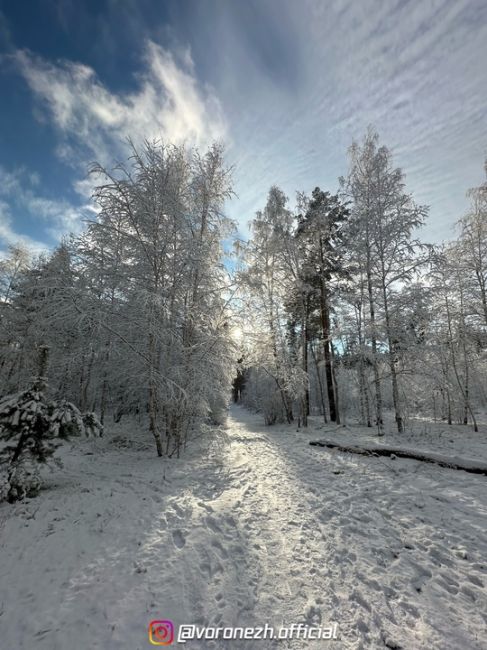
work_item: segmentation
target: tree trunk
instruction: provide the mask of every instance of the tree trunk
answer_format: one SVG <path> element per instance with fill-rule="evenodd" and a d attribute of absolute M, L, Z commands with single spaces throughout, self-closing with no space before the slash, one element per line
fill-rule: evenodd
<path fill-rule="evenodd" d="M 453 346 L 453 339 L 451 323 L 451 316 L 448 298 L 445 294 L 445 301 L 447 317 L 447 321 L 451 354 L 452 365 L 459 389 L 463 397 L 465 406 L 467 410 L 467 414 L 470 413 L 474 427 L 474 431 L 478 433 L 478 426 L 473 409 L 472 408 L 469 399 L 468 391 L 465 393 L 465 388 L 459 374 L 455 357 Z M 462 328 L 464 327 L 463 314 L 462 312 Z"/>
<path fill-rule="evenodd" d="M 158 421 L 157 414 L 158 410 L 157 389 L 156 383 L 154 375 L 155 363 L 154 357 L 155 349 L 154 335 L 150 331 L 149 336 L 149 398 L 148 402 L 149 412 L 149 428 L 154 438 L 156 446 L 157 454 L 159 457 L 163 457 L 163 449 L 162 442 L 158 426 Z"/>
<path fill-rule="evenodd" d="M 449 390 L 447 389 L 446 393 L 447 397 L 447 402 L 448 416 L 447 414 L 448 420 L 448 425 L 452 425 L 452 415 L 451 402 L 451 398 Z"/>
<path fill-rule="evenodd" d="M 330 325 L 329 310 L 327 302 L 327 298 L 323 279 L 321 283 L 320 302 L 321 326 L 322 327 L 323 345 L 327 391 L 330 419 L 333 423 L 337 421 L 337 412 L 332 369 L 332 363 L 330 347 Z"/>
<path fill-rule="evenodd" d="M 373 298 L 373 292 L 372 279 L 370 271 L 370 253 L 368 250 L 368 259 L 367 282 L 371 329 L 371 342 L 375 392 L 376 412 L 376 423 L 378 430 L 378 435 L 380 436 L 384 435 L 383 426 L 381 385 L 378 367 L 377 348 L 375 314 L 375 306 Z"/>
<path fill-rule="evenodd" d="M 359 384 L 360 402 L 362 423 L 368 427 L 372 427 L 370 412 L 369 394 L 368 393 L 367 381 L 365 371 L 365 365 L 362 351 L 360 351 L 359 368 Z"/>
<path fill-rule="evenodd" d="M 395 345 L 393 339 L 391 328 L 387 292 L 385 284 L 383 279 L 382 291 L 383 289 L 384 311 L 387 337 L 389 350 L 388 351 L 388 358 L 391 375 L 392 385 L 393 402 L 395 413 L 395 417 L 397 428 L 399 433 L 403 433 L 404 429 L 403 418 L 401 413 L 398 383 L 395 358 Z"/>
<path fill-rule="evenodd" d="M 310 346 L 311 351 L 316 370 L 317 376 L 317 380 L 319 387 L 320 398 L 322 409 L 322 414 L 324 419 L 324 423 L 327 423 L 326 406 L 324 396 L 323 386 L 320 369 L 318 363 L 312 342 Z"/>
<path fill-rule="evenodd" d="M 358 367 L 359 383 L 360 411 L 361 423 L 365 424 L 369 427 L 371 427 L 369 398 L 368 393 L 365 369 L 364 344 L 363 327 L 363 320 L 362 316 L 363 310 L 363 284 L 361 284 L 361 295 L 360 300 L 355 306 L 356 314 L 358 345 Z"/>
<path fill-rule="evenodd" d="M 473 461 L 465 461 L 453 459 L 449 460 L 440 455 L 435 454 L 431 452 L 422 452 L 409 449 L 378 445 L 370 445 L 370 447 L 366 447 L 351 445 L 346 445 L 326 440 L 318 440 L 316 441 L 310 441 L 309 445 L 327 448 L 336 449 L 341 452 L 350 453 L 367 456 L 395 457 L 412 459 L 427 463 L 437 464 L 438 466 L 487 476 L 487 466 Z"/>
<path fill-rule="evenodd" d="M 334 395 L 335 399 L 336 417 L 336 423 L 339 424 L 341 423 L 340 414 L 340 410 L 338 388 L 336 379 L 335 366 L 335 356 L 333 344 L 331 342 L 330 346 L 331 360 L 331 370 L 333 386 Z"/>
<path fill-rule="evenodd" d="M 91 380 L 92 370 L 94 361 L 95 353 L 93 348 L 89 358 L 87 371 L 83 383 L 81 393 L 80 410 L 84 411 L 87 407 L 88 401 L 88 390 Z"/>
<path fill-rule="evenodd" d="M 304 373 L 308 376 L 308 326 L 307 322 L 308 318 L 307 309 L 307 301 L 303 300 L 302 330 L 302 368 Z M 307 427 L 308 424 L 307 419 L 310 413 L 310 402 L 309 385 L 307 385 L 304 392 L 302 415 L 303 426 Z"/>

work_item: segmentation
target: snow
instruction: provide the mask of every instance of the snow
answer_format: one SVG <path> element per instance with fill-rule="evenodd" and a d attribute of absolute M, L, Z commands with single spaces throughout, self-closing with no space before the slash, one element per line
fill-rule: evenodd
<path fill-rule="evenodd" d="M 485 414 L 478 413 L 476 417 L 480 426 L 480 432 L 474 432 L 471 425 L 449 425 L 445 422 L 439 421 L 435 422 L 418 417 L 410 419 L 407 424 L 407 431 L 403 433 L 398 433 L 392 416 L 385 419 L 387 433 L 385 437 L 378 438 L 376 428 L 348 424 L 341 426 L 327 425 L 328 432 L 333 433 L 333 441 L 345 444 L 360 444 L 360 446 L 393 446 L 400 449 L 415 450 L 440 460 L 449 459 L 458 459 L 468 463 L 475 459 L 481 467 L 487 464 L 487 418 Z M 323 434 L 322 419 L 315 416 L 310 418 L 310 427 Z"/>
<path fill-rule="evenodd" d="M 63 449 L 64 468 L 46 476 L 46 489 L 35 499 L 0 506 L 1 563 L 0 594 L 0 648 L 53 650 L 140 649 L 149 647 L 147 627 L 152 619 L 171 619 L 176 624 L 217 625 L 338 624 L 338 641 L 306 641 L 305 648 L 363 648 L 450 649 L 487 647 L 487 534 L 487 478 L 406 459 L 364 457 L 308 446 L 317 436 L 317 422 L 307 431 L 288 426 L 265 427 L 260 416 L 233 406 L 224 436 L 220 435 L 206 455 L 196 447 L 180 459 L 158 460 L 147 436 L 126 424 L 108 431 L 103 439 L 79 440 Z M 187 648 L 270 648 L 303 649 L 303 640 L 288 641 L 195 641 L 186 643 Z M 452 431 L 450 440 L 459 439 L 456 455 L 477 457 L 481 437 L 469 440 Z M 333 433 L 337 440 L 365 438 L 370 434 L 345 428 Z M 126 435 L 131 442 L 125 444 L 113 435 Z"/>
<path fill-rule="evenodd" d="M 472 458 L 463 458 L 456 456 L 448 456 L 446 455 L 409 447 L 394 445 L 395 446 L 372 443 L 365 445 L 344 445 L 343 442 L 338 443 L 334 441 L 323 439 L 312 441 L 309 444 L 316 446 L 336 448 L 342 451 L 353 453 L 368 453 L 380 455 L 387 455 L 394 459 L 398 457 L 412 458 L 426 462 L 431 462 L 442 466 L 474 473 L 479 473 L 487 475 L 487 463 L 481 460 L 480 461 Z"/>

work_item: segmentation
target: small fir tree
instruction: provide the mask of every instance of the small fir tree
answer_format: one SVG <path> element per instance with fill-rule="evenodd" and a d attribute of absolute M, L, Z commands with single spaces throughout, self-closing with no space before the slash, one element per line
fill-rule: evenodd
<path fill-rule="evenodd" d="M 47 384 L 46 373 L 49 348 L 42 345 L 39 350 L 39 363 L 38 374 L 30 388 L 19 393 L 7 396 L 0 400 L 0 462 L 6 469 L 1 489 L 2 496 L 10 502 L 37 495 L 41 486 L 39 471 L 41 465 L 49 462 L 59 445 L 71 436 L 90 435 L 101 436 L 103 429 L 95 413 L 82 414 L 75 405 L 65 400 L 51 400 L 46 396 Z"/>

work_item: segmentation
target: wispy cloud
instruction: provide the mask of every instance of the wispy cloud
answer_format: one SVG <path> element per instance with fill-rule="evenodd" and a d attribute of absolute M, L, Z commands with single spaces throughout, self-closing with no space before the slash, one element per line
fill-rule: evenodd
<path fill-rule="evenodd" d="M 12 59 L 35 96 L 34 113 L 55 126 L 59 135 L 52 146 L 58 157 L 73 166 L 72 185 L 86 203 L 92 181 L 83 180 L 88 162 L 96 159 L 107 166 L 126 155 L 124 139 L 130 135 L 136 143 L 157 136 L 175 142 L 185 141 L 203 146 L 215 139 L 227 140 L 228 162 L 235 165 L 237 199 L 228 206 L 230 216 L 240 223 L 243 234 L 256 209 L 263 206 L 269 186 L 278 183 L 293 200 L 294 190 L 311 190 L 316 184 L 335 191 L 338 177 L 347 172 L 347 150 L 352 140 L 361 138 L 370 123 L 378 129 L 383 143 L 393 148 L 396 163 L 405 169 L 408 188 L 420 203 L 431 205 L 431 217 L 424 238 L 437 240 L 451 236 L 451 226 L 466 209 L 465 191 L 483 180 L 483 161 L 487 152 L 487 3 L 483 0 L 388 1 L 308 0 L 250 0 L 246 2 L 192 3 L 190 11 L 185 3 L 173 2 L 166 15 L 174 24 L 155 24 L 157 12 L 146 13 L 139 3 L 131 3 L 126 15 L 114 5 L 102 25 L 121 24 L 126 37 L 117 40 L 118 31 L 112 29 L 106 43 L 99 30 L 98 57 L 114 58 L 110 68 L 117 90 L 99 77 L 95 69 L 74 60 L 48 60 L 25 50 L 16 50 Z M 138 72 L 124 83 L 118 68 L 120 49 L 130 42 L 143 46 Z M 77 5 L 73 3 L 65 18 L 72 27 Z M 155 42 L 171 43 L 170 52 Z M 113 79 L 101 65 L 103 79 Z M 85 15 L 85 33 L 91 24 Z M 191 51 L 183 45 L 190 39 Z"/>
<path fill-rule="evenodd" d="M 57 242 L 67 233 L 71 232 L 75 233 L 80 231 L 83 226 L 84 219 L 92 215 L 90 203 L 75 205 L 64 199 L 57 200 L 46 197 L 39 193 L 39 179 L 37 174 L 30 173 L 24 168 L 8 170 L 0 166 L 0 247 L 21 243 L 36 253 L 47 248 L 46 244 L 20 232 L 13 215 L 22 215 L 37 224 L 36 231 L 43 231 L 49 240 Z"/>
<path fill-rule="evenodd" d="M 28 177 L 26 170 L 7 171 L 0 168 L 0 194 L 2 201 L 0 240 L 7 244 L 17 241 L 29 242 L 32 249 L 39 243 L 17 233 L 12 223 L 12 214 L 28 216 L 33 223 L 45 222 L 44 232 L 49 239 L 59 240 L 67 232 L 79 232 L 85 217 L 92 217 L 97 208 L 90 202 L 94 180 L 86 177 L 88 166 L 94 159 L 107 167 L 128 155 L 127 138 L 138 144 L 147 139 L 161 139 L 176 143 L 185 143 L 204 147 L 214 140 L 224 139 L 227 129 L 221 105 L 211 88 L 197 82 L 189 49 L 180 51 L 177 57 L 148 40 L 142 60 L 142 67 L 137 77 L 138 85 L 136 91 L 124 93 L 112 91 L 102 83 L 93 69 L 80 63 L 64 60 L 53 63 L 25 50 L 18 50 L 10 55 L 37 100 L 34 110 L 36 117 L 43 121 L 49 121 L 56 127 L 59 137 L 53 148 L 58 157 L 75 169 L 71 185 L 81 198 L 82 205 L 78 206 L 63 198 L 55 199 L 44 197 L 35 186 L 35 177 Z"/>
<path fill-rule="evenodd" d="M 24 246 L 34 254 L 38 254 L 46 248 L 45 244 L 26 235 L 18 233 L 14 228 L 12 222 L 13 220 L 10 211 L 10 205 L 5 201 L 0 198 L 0 260 L 4 257 L 5 253 L 2 251 L 5 247 L 18 245 L 20 244 Z"/>
<path fill-rule="evenodd" d="M 144 67 L 140 73 L 138 90 L 130 93 L 114 93 L 100 81 L 92 68 L 72 61 L 49 62 L 25 50 L 17 51 L 14 56 L 20 71 L 31 89 L 47 111 L 47 115 L 58 128 L 63 139 L 57 150 L 62 157 L 74 160 L 82 153 L 82 163 L 88 155 L 107 165 L 124 152 L 125 140 L 128 136 L 137 143 L 145 139 L 160 138 L 176 143 L 183 141 L 201 146 L 225 136 L 226 127 L 221 106 L 215 94 L 207 87 L 201 86 L 196 79 L 190 53 L 186 50 L 177 62 L 173 55 L 152 41 L 148 40 L 143 59 Z"/>
<path fill-rule="evenodd" d="M 300 87 L 282 85 L 277 89 L 264 84 L 266 71 L 262 65 L 260 85 L 255 78 L 254 59 L 240 48 L 240 58 L 235 64 L 241 75 L 254 74 L 254 83 L 239 111 L 239 96 L 222 98 L 225 108 L 233 116 L 232 131 L 234 142 L 231 152 L 237 171 L 239 202 L 232 208 L 243 224 L 252 216 L 252 211 L 264 202 L 267 190 L 272 183 L 279 183 L 292 199 L 295 189 L 312 189 L 317 183 L 335 190 L 338 177 L 347 171 L 346 151 L 353 139 L 361 138 L 369 124 L 375 124 L 384 143 L 394 149 L 396 163 L 406 170 L 408 187 L 420 203 L 431 204 L 431 218 L 423 236 L 436 240 L 451 237 L 451 226 L 466 208 L 465 191 L 483 178 L 482 163 L 487 151 L 487 5 L 484 0 L 435 0 L 431 2 L 364 0 L 360 2 L 305 0 L 301 3 L 281 0 L 278 11 L 287 14 L 288 44 L 299 67 L 293 74 L 301 80 Z M 227 39 L 238 41 L 237 26 L 229 21 L 224 30 Z M 226 74 L 235 77 L 237 69 L 229 69 Z"/>

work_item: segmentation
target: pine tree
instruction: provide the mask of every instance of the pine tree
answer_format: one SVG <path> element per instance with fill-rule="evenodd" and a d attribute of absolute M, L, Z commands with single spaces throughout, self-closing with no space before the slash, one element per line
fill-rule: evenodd
<path fill-rule="evenodd" d="M 311 199 L 308 203 L 306 213 L 299 218 L 296 236 L 300 242 L 303 253 L 303 283 L 314 290 L 309 295 L 312 304 L 313 297 L 319 309 L 328 402 L 331 422 L 339 422 L 338 397 L 333 362 L 333 354 L 331 324 L 332 297 L 335 289 L 334 281 L 347 275 L 343 265 L 343 226 L 349 215 L 348 209 L 338 196 L 323 191 L 318 187 L 313 190 Z"/>
<path fill-rule="evenodd" d="M 28 389 L 16 394 L 6 396 L 0 402 L 0 439 L 2 446 L 0 453 L 0 461 L 7 469 L 7 479 L 3 487 L 8 501 L 12 502 L 28 496 L 36 496 L 41 486 L 39 466 L 49 462 L 59 445 L 71 436 L 88 435 L 101 435 L 103 429 L 94 413 L 87 413 L 83 415 L 75 405 L 65 400 L 50 400 L 46 394 L 47 386 L 46 372 L 48 355 L 48 346 L 40 346 L 38 374 Z"/>

